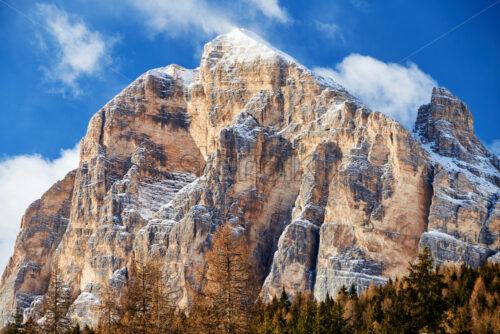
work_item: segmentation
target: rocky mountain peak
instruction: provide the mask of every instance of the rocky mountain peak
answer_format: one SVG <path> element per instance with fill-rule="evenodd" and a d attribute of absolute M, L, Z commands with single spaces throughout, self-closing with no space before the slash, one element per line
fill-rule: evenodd
<path fill-rule="evenodd" d="M 295 59 L 283 52 L 275 48 L 259 36 L 252 32 L 241 28 L 236 28 L 228 33 L 217 36 L 215 39 L 205 45 L 202 58 L 202 62 L 220 58 L 228 63 L 252 63 L 256 61 L 267 61 L 276 62 L 280 60 L 284 60 L 288 63 L 298 63 Z"/>
<path fill-rule="evenodd" d="M 174 64 L 145 72 L 93 116 L 82 144 L 80 166 L 27 209 L 13 255 L 0 284 L 0 325 L 19 307 L 28 315 L 37 317 L 37 307 L 43 299 L 51 272 L 57 265 L 75 296 L 68 314 L 73 322 L 95 326 L 99 318 L 98 305 L 103 287 L 112 286 L 118 294 L 134 261 L 151 257 L 162 263 L 162 270 L 171 277 L 167 284 L 178 307 L 188 308 L 193 298 L 192 287 L 204 284 L 196 270 L 206 265 L 205 256 L 215 230 L 225 221 L 245 233 L 264 301 L 282 292 L 283 286 L 291 295 L 308 290 L 321 300 L 327 293 L 335 297 L 341 286 L 354 284 L 358 291 L 404 273 L 421 246 L 429 246 L 438 263 L 464 263 L 477 266 L 500 251 L 500 201 L 498 159 L 486 150 L 474 134 L 472 117 L 466 105 L 444 88 L 434 88 L 431 103 L 420 108 L 415 130 L 421 142 L 396 121 L 380 113 L 370 111 L 335 82 L 319 76 L 249 31 L 236 29 L 206 44 L 199 68 L 190 71 Z"/>
<path fill-rule="evenodd" d="M 468 170 L 477 176 L 481 173 L 490 175 L 491 182 L 500 185 L 498 177 L 500 169 L 500 161 L 495 155 L 489 152 L 477 137 L 474 130 L 473 121 L 473 117 L 467 105 L 450 92 L 447 88 L 441 87 L 435 87 L 432 92 L 431 102 L 419 108 L 414 130 L 414 133 L 418 136 L 422 143 L 426 145 L 431 152 L 441 156 L 451 158 L 457 166 Z"/>
<path fill-rule="evenodd" d="M 473 121 L 473 117 L 469 109 L 465 103 L 461 101 L 446 88 L 435 87 L 432 92 L 431 102 L 420 107 L 415 125 L 415 131 L 421 138 L 424 143 L 432 143 L 432 147 L 433 151 L 442 155 L 452 157 L 456 157 L 466 161 L 465 154 L 470 153 L 483 156 L 487 154 L 486 150 L 477 138 L 474 132 Z"/>

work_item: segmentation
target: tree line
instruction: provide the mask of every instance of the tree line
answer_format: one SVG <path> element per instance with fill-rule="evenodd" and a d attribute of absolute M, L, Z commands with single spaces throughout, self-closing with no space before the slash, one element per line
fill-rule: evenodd
<path fill-rule="evenodd" d="M 72 326 L 68 314 L 71 298 L 70 290 L 57 270 L 53 273 L 41 312 L 42 320 L 27 319 L 24 323 L 22 314 L 18 311 L 1 333 L 106 333 L 155 333 L 214 333 L 299 334 L 354 333 L 500 333 L 500 264 L 487 263 L 476 270 L 467 266 L 444 268 L 435 267 L 429 250 L 425 248 L 414 263 L 409 264 L 407 276 L 388 281 L 384 286 L 376 286 L 372 283 L 365 291 L 358 295 L 354 286 L 343 287 L 335 298 L 327 294 L 325 300 L 318 302 L 310 292 L 296 294 L 292 299 L 283 288 L 280 295 L 267 302 L 262 301 L 258 295 L 259 279 L 251 274 L 255 271 L 250 263 L 248 243 L 244 236 L 238 233 L 228 224 L 224 224 L 214 233 L 210 249 L 206 255 L 207 266 L 200 269 L 201 285 L 189 287 L 192 297 L 192 306 L 188 311 L 178 309 L 175 303 L 177 292 L 167 288 L 167 278 L 159 263 L 151 259 L 132 262 L 127 283 L 121 290 L 109 285 L 101 289 L 99 305 L 96 310 L 100 317 L 96 328 Z"/>

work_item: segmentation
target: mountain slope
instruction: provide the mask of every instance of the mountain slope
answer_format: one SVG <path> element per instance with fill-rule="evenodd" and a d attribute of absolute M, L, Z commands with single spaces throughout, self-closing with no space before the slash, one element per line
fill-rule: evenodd
<path fill-rule="evenodd" d="M 74 301 L 70 314 L 75 322 L 94 324 L 99 316 L 95 314 L 101 286 L 109 282 L 119 290 L 125 280 L 132 260 L 152 256 L 162 261 L 181 307 L 188 307 L 192 296 L 189 287 L 200 284 L 197 268 L 204 266 L 204 255 L 210 244 L 210 236 L 221 223 L 229 222 L 249 236 L 251 254 L 258 264 L 255 271 L 262 284 L 261 295 L 265 300 L 280 292 L 283 286 L 292 294 L 298 291 L 312 290 L 317 298 L 335 294 L 341 285 L 354 283 L 360 292 L 373 281 L 380 285 L 389 277 L 402 274 L 422 246 L 429 245 L 439 262 L 477 265 L 497 253 L 500 218 L 498 158 L 487 151 L 473 134 L 472 117 L 463 104 L 442 88 L 434 90 L 430 105 L 420 108 L 414 136 L 394 119 L 368 109 L 332 80 L 317 75 L 249 32 L 237 29 L 205 45 L 199 68 L 190 71 L 174 65 L 146 72 L 95 114 L 82 141 L 80 166 L 64 180 L 64 196 L 48 191 L 43 198 L 50 198 L 54 212 L 46 216 L 44 226 L 54 237 L 47 239 L 31 232 L 39 223 L 32 219 L 33 205 L 27 210 L 15 249 L 0 286 L 0 320 L 5 321 L 17 304 L 33 315 L 47 287 L 47 273 L 57 265 L 72 288 Z M 40 281 L 40 285 L 29 284 L 31 278 Z M 443 127 L 440 119 L 447 120 L 449 127 Z"/>

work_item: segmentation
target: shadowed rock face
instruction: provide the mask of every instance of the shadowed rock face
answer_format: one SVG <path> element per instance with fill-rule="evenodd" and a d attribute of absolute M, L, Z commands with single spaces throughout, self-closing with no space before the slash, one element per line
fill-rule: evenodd
<path fill-rule="evenodd" d="M 383 284 L 387 278 L 403 274 L 421 246 L 429 246 L 439 263 L 466 263 L 476 266 L 497 254 L 500 219 L 498 158 L 488 152 L 474 135 L 471 115 L 466 106 L 444 89 L 435 89 L 430 104 L 420 108 L 416 127 L 416 138 L 399 123 L 380 113 L 370 111 L 335 82 L 317 75 L 249 32 L 235 30 L 217 38 L 205 46 L 199 69 L 187 70 L 175 65 L 149 71 L 140 77 L 95 114 L 81 143 L 81 158 L 79 167 L 32 205 L 26 213 L 13 256 L 3 277 L 0 292 L 0 320 L 5 321 L 17 304 L 34 316 L 47 287 L 50 270 L 57 265 L 71 286 L 74 300 L 69 316 L 81 324 L 95 324 L 99 316 L 96 312 L 102 285 L 109 283 L 118 290 L 126 282 L 131 260 L 149 257 L 160 259 L 181 308 L 190 306 L 192 288 L 200 285 L 200 273 L 212 234 L 222 222 L 231 222 L 238 232 L 248 235 L 256 275 L 262 284 L 261 297 L 267 299 L 280 292 L 283 286 L 292 294 L 309 289 L 320 299 L 328 293 L 334 296 L 342 285 L 354 284 L 360 292 L 372 282 Z"/>

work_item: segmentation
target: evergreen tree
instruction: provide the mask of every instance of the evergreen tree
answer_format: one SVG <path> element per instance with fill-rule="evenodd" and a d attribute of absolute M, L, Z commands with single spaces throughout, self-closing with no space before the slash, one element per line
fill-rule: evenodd
<path fill-rule="evenodd" d="M 286 313 L 288 313 L 289 309 L 290 309 L 291 303 L 287 294 L 284 287 L 283 286 L 282 290 L 278 304 L 278 308 Z"/>
<path fill-rule="evenodd" d="M 453 334 L 467 334 L 471 333 L 471 318 L 468 309 L 468 304 L 457 309 L 456 311 L 452 310 L 447 311 L 444 316 L 444 321 L 443 326 L 446 333 Z"/>
<path fill-rule="evenodd" d="M 353 299 L 357 299 L 358 296 L 357 293 L 354 283 L 352 283 L 350 287 L 348 295 L 349 295 L 349 298 Z"/>
<path fill-rule="evenodd" d="M 344 314 L 342 306 L 339 302 L 335 302 L 332 306 L 330 313 L 331 321 L 330 319 L 331 325 L 331 327 L 330 327 L 328 332 L 324 332 L 322 333 L 341 334 L 346 333 L 348 332 L 347 323 L 346 319 L 344 318 Z"/>
<path fill-rule="evenodd" d="M 300 318 L 304 300 L 303 296 L 299 291 L 294 297 L 292 304 L 291 303 L 288 319 L 288 324 L 289 332 L 291 333 L 295 333 L 295 329 L 297 328 L 298 322 Z"/>
<path fill-rule="evenodd" d="M 296 333 L 299 334 L 304 334 L 317 333 L 317 310 L 316 312 L 317 305 L 313 298 L 310 295 L 306 300 L 304 309 L 298 322 Z"/>
<path fill-rule="evenodd" d="M 286 321 L 281 310 L 279 311 L 274 313 L 274 317 L 273 318 L 271 328 L 272 326 L 272 334 L 285 334 L 287 331 L 287 326 Z"/>
<path fill-rule="evenodd" d="M 417 260 L 415 264 L 410 264 L 408 276 L 404 280 L 405 286 L 403 293 L 406 304 L 405 310 L 408 316 L 408 322 L 406 325 L 405 331 L 409 333 L 414 333 L 424 329 L 431 332 L 436 332 L 440 330 L 441 318 L 446 306 L 443 296 L 442 291 L 445 286 L 443 280 L 443 275 L 439 273 L 438 269 L 433 267 L 433 260 L 429 250 L 426 246 L 423 253 L 417 255 Z"/>
<path fill-rule="evenodd" d="M 67 312 L 71 303 L 70 294 L 70 289 L 66 282 L 63 279 L 57 264 L 56 264 L 50 280 L 49 288 L 45 296 L 45 312 L 44 316 L 45 320 L 42 327 L 43 327 L 44 333 L 57 334 L 65 333 L 70 327 L 70 322 L 67 316 Z"/>

